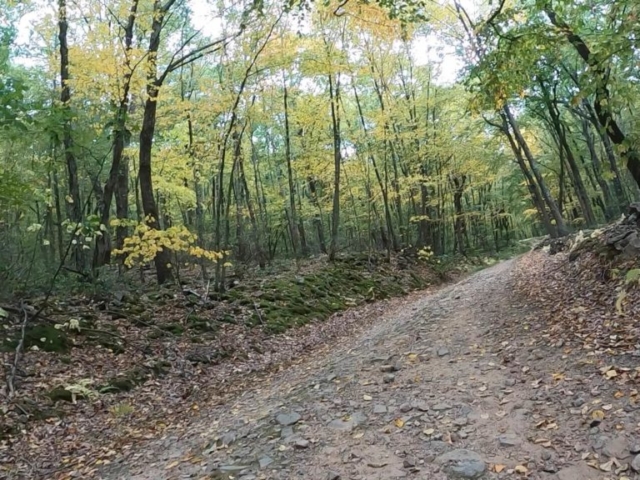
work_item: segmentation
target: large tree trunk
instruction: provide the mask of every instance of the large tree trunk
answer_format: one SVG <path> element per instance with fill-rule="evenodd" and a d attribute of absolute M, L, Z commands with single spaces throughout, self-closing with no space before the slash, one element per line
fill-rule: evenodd
<path fill-rule="evenodd" d="M 154 192 L 152 180 L 152 170 L 151 166 L 153 141 L 155 131 L 160 82 L 157 78 L 157 71 L 156 56 L 159 48 L 161 31 L 163 27 L 164 15 L 166 11 L 162 6 L 159 0 L 155 0 L 154 5 L 154 12 L 148 53 L 147 92 L 140 135 L 139 160 L 139 182 L 142 206 L 147 224 L 151 229 L 160 230 L 159 214 Z M 173 280 L 173 275 L 170 264 L 170 258 L 168 249 L 157 252 L 154 261 L 158 284 Z"/>

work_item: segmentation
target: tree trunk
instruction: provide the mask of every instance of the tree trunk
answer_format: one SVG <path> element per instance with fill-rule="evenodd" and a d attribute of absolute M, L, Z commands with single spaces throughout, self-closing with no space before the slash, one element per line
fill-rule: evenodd
<path fill-rule="evenodd" d="M 138 0 L 132 0 L 127 23 L 124 27 L 124 45 L 125 49 L 124 74 L 122 80 L 122 93 L 113 123 L 112 161 L 108 178 L 105 183 L 99 209 L 100 222 L 108 227 L 112 200 L 115 192 L 116 200 L 116 214 L 118 219 L 123 220 L 128 218 L 128 163 L 124 157 L 124 150 L 129 145 L 131 134 L 126 128 L 126 124 L 130 101 L 129 97 L 130 85 L 133 72 L 130 59 L 135 21 L 137 17 Z M 111 243 L 108 230 L 105 230 L 102 236 L 97 238 L 94 254 L 93 269 L 111 262 Z M 117 226 L 116 233 L 116 248 L 121 248 L 127 235 L 127 226 Z"/>
<path fill-rule="evenodd" d="M 556 228 L 558 236 L 565 236 L 568 232 L 565 223 L 557 204 L 551 195 L 540 172 L 538 164 L 528 146 L 518 127 L 517 123 L 511 113 L 509 108 L 505 104 L 503 111 L 508 122 L 513 132 L 514 137 L 528 161 L 539 188 L 542 197 L 549 208 L 552 216 L 555 221 Z"/>
<path fill-rule="evenodd" d="M 589 47 L 580 36 L 575 33 L 567 23 L 560 19 L 552 8 L 551 3 L 547 3 L 544 8 L 547 15 L 553 25 L 561 30 L 569 42 L 588 66 L 596 77 L 596 89 L 593 107 L 600 124 L 614 144 L 621 145 L 627 143 L 625 135 L 613 117 L 611 110 L 611 102 L 610 93 L 607 83 L 608 74 L 607 70 L 591 51 Z M 627 168 L 635 182 L 640 188 L 640 153 L 633 145 L 626 145 L 626 149 L 620 154 L 627 160 Z"/>
<path fill-rule="evenodd" d="M 299 250 L 299 240 L 298 221 L 295 198 L 295 192 L 293 175 L 292 162 L 291 142 L 289 116 L 288 101 L 288 90 L 286 84 L 286 80 L 283 72 L 283 93 L 284 113 L 285 135 L 285 154 L 287 166 L 287 171 L 289 194 L 289 206 L 290 210 L 289 221 L 289 226 L 294 254 L 298 256 Z"/>
<path fill-rule="evenodd" d="M 152 170 L 151 165 L 153 140 L 154 136 L 160 83 L 157 77 L 157 70 L 156 57 L 159 47 L 165 12 L 161 5 L 159 0 L 154 1 L 154 13 L 148 50 L 147 95 L 144 108 L 143 119 L 139 141 L 139 182 L 142 206 L 147 224 L 151 229 L 160 230 L 158 207 L 155 198 L 152 180 Z M 171 269 L 169 252 L 166 248 L 156 253 L 154 260 L 158 284 L 173 280 L 173 274 Z"/>
<path fill-rule="evenodd" d="M 331 230 L 331 241 L 329 253 L 329 260 L 333 261 L 336 257 L 338 246 L 339 218 L 340 214 L 340 189 L 341 157 L 341 142 L 340 119 L 338 108 L 340 91 L 339 90 L 339 77 L 334 81 L 333 74 L 329 74 L 329 92 L 331 104 L 331 113 L 333 136 L 334 170 L 334 183 Z"/>
<path fill-rule="evenodd" d="M 507 138 L 519 166 L 525 178 L 530 195 L 534 206 L 537 210 L 539 214 L 546 232 L 552 237 L 556 236 L 557 230 L 552 224 L 547 211 L 544 200 L 536 182 L 522 154 L 522 149 L 517 143 L 510 131 L 508 122 L 506 115 L 502 115 L 503 124 L 500 128 Z"/>
<path fill-rule="evenodd" d="M 77 164 L 73 147 L 70 104 L 71 98 L 69 83 L 69 56 L 67 34 L 68 28 L 66 0 L 58 0 L 58 23 L 59 31 L 58 38 L 59 42 L 61 90 L 60 97 L 63 119 L 62 127 L 63 133 L 63 145 L 67 172 L 69 197 L 67 202 L 69 219 L 76 225 L 80 225 L 83 219 L 82 204 L 80 194 Z M 81 242 L 76 242 L 73 248 L 75 267 L 80 273 L 85 271 L 85 262 Z M 76 226 L 71 234 L 75 236 Z"/>

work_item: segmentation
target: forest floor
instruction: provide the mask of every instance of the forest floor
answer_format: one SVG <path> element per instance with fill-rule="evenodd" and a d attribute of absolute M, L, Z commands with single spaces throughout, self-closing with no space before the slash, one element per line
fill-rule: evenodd
<path fill-rule="evenodd" d="M 159 422 L 155 432 L 131 430 L 125 415 L 82 438 L 82 424 L 51 442 L 62 445 L 68 440 L 87 452 L 50 467 L 48 478 L 165 479 L 281 479 L 340 480 L 480 478 L 553 478 L 571 480 L 638 478 L 640 467 L 640 431 L 638 310 L 640 304 L 635 286 L 620 301 L 619 284 L 601 275 L 608 267 L 589 254 L 570 265 L 566 253 L 552 257 L 542 252 L 534 252 L 476 273 L 458 283 L 352 309 L 347 314 L 330 318 L 328 325 L 347 324 L 342 335 L 333 336 L 329 342 L 297 351 L 298 357 L 272 372 L 241 376 L 227 384 L 227 393 L 210 397 L 167 398 L 167 424 Z M 189 416 L 170 421 L 173 408 L 188 410 Z M 114 438 L 113 430 L 121 430 L 117 445 L 106 443 L 100 434 Z M 101 452 L 78 442 L 78 436 L 88 443 L 104 442 Z M 30 474 L 16 474 L 15 478 L 38 478 L 34 469 Z"/>

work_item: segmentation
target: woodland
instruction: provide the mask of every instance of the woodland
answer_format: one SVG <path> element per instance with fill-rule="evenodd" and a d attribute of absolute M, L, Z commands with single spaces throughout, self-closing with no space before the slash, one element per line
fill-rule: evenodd
<path fill-rule="evenodd" d="M 272 368 L 321 342 L 317 334 L 341 336 L 338 324 L 317 322 L 345 314 L 344 325 L 358 322 L 345 311 L 442 283 L 526 250 L 536 238 L 560 239 L 619 220 L 640 197 L 640 145 L 638 136 L 640 3 L 630 0 L 441 0 L 97 0 L 0 1 L 0 340 L 5 380 L 0 391 L 0 458 L 21 442 L 25 422 L 47 426 L 59 418 L 86 418 L 99 401 L 105 414 L 116 418 L 133 416 L 135 402 L 104 399 L 147 387 L 157 397 L 160 378 L 171 378 L 171 389 L 189 397 L 194 387 L 177 365 L 188 364 L 220 386 L 227 374 Z M 52 439 L 41 433 L 31 452 L 50 452 Z M 297 342 L 282 334 L 294 327 L 313 339 Z"/>
<path fill-rule="evenodd" d="M 330 262 L 344 252 L 397 252 L 407 247 L 422 250 L 425 256 L 500 252 L 519 239 L 546 234 L 558 236 L 617 218 L 637 195 L 640 170 L 635 136 L 637 4 L 630 2 L 502 2 L 496 5 L 458 2 L 345 2 L 321 4 L 242 3 L 197 5 L 199 15 L 211 20 L 194 22 L 194 5 L 183 1 L 143 2 L 137 1 L 44 4 L 6 1 L 2 8 L 1 146 L 1 220 L 3 292 L 47 285 L 56 269 L 77 280 L 96 282 L 114 272 L 152 265 L 159 285 L 176 278 L 185 262 L 198 266 L 215 291 L 224 290 L 226 273 L 234 263 L 263 267 L 277 259 L 299 259 L 325 253 Z M 440 82 L 443 70 L 457 76 L 456 82 Z"/>

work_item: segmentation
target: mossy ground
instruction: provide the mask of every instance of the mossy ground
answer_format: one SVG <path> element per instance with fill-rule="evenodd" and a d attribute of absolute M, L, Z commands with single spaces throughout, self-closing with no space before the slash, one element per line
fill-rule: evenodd
<path fill-rule="evenodd" d="M 429 285 L 429 279 L 411 270 L 395 270 L 380 257 L 364 256 L 345 257 L 314 271 L 304 274 L 289 273 L 238 286 L 222 294 L 212 294 L 214 299 L 242 306 L 250 313 L 247 322 L 252 326 L 261 326 L 271 333 L 281 333 L 290 328 L 304 325 L 310 322 L 324 320 L 335 313 L 360 304 L 402 295 L 414 289 L 423 288 Z"/>

